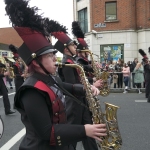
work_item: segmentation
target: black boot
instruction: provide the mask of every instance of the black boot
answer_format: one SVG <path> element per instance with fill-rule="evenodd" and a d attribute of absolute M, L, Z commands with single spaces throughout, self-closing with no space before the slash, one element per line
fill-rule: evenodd
<path fill-rule="evenodd" d="M 10 111 L 6 111 L 5 114 L 8 115 L 15 113 L 15 111 L 9 110 Z"/>

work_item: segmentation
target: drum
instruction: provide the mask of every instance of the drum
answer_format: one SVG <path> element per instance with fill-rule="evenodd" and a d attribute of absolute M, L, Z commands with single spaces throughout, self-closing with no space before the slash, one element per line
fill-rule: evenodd
<path fill-rule="evenodd" d="M 0 115 L 0 138 L 1 140 L 4 130 L 4 124 L 2 119 Z"/>

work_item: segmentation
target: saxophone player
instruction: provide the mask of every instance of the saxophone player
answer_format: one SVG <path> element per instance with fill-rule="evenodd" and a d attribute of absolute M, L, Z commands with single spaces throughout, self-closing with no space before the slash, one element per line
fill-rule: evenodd
<path fill-rule="evenodd" d="M 85 124 L 92 124 L 92 120 L 90 111 L 86 109 L 82 106 L 78 104 L 69 97 L 67 96 L 65 97 L 66 105 L 66 110 L 68 123 L 73 124 L 80 124 L 78 125 Z M 52 35 L 59 40 L 55 43 L 54 48 L 61 52 L 63 55 L 62 63 L 69 64 L 75 64 L 77 63 L 75 58 L 76 56 L 76 50 L 77 46 L 74 44 L 73 40 L 69 37 L 63 32 L 53 32 Z M 80 78 L 78 70 L 76 68 L 68 67 L 64 67 L 58 70 L 59 75 L 62 79 L 65 82 L 75 84 L 82 84 Z M 98 150 L 97 146 L 96 141 L 92 138 L 87 137 L 86 139 L 82 140 L 83 145 L 85 150 Z M 84 97 L 80 95 L 76 95 L 76 96 L 84 105 L 88 106 L 88 105 L 84 95 Z M 98 94 L 99 92 L 99 91 L 96 87 L 92 86 L 91 87 L 95 89 L 96 89 L 95 94 Z M 76 147 L 76 144 L 78 143 L 74 143 L 74 147 Z"/>
<path fill-rule="evenodd" d="M 67 150 L 73 150 L 72 143 L 77 142 L 84 139 L 88 136 L 96 139 L 101 141 L 100 136 L 106 136 L 106 129 L 104 124 L 92 125 L 71 125 L 66 123 L 66 116 L 64 96 L 59 84 L 56 79 L 53 75 L 56 70 L 56 55 L 57 50 L 54 49 L 52 45 L 45 36 L 45 33 L 50 33 L 46 28 L 46 26 L 43 22 L 43 18 L 37 14 L 37 7 L 30 8 L 28 5 L 28 1 L 20 0 L 14 1 L 5 1 L 7 14 L 11 20 L 14 28 L 19 35 L 22 39 L 23 43 L 18 50 L 20 56 L 25 62 L 29 69 L 30 76 L 26 79 L 24 83 L 17 92 L 15 96 L 15 105 L 21 115 L 21 119 L 27 131 L 20 145 L 19 149 L 21 150 L 25 149 L 36 150 L 52 150 L 56 149 Z M 68 86 L 67 90 L 75 94 L 75 85 L 67 84 Z M 79 86 L 80 90 L 78 88 L 77 91 L 82 92 L 83 90 L 83 86 Z M 54 29 L 56 27 L 51 23 L 53 22 L 51 19 L 50 24 Z M 19 25 L 18 20 L 22 21 L 21 22 L 21 28 Z M 29 24 L 27 26 L 25 19 Z M 31 14 L 28 16 L 23 14 Z M 83 96 L 85 93 L 83 92 Z"/>
<path fill-rule="evenodd" d="M 79 44 L 77 45 L 76 43 L 77 47 L 77 53 L 76 62 L 82 66 L 90 83 L 94 85 L 95 87 L 100 88 L 103 86 L 103 80 L 96 80 L 96 79 L 93 75 L 93 69 L 91 65 L 91 63 L 88 59 L 89 53 L 85 50 L 91 51 L 88 48 L 88 46 L 84 39 L 84 33 L 82 31 L 81 27 L 79 26 L 79 22 L 75 21 L 73 22 L 72 23 L 72 32 L 77 39 Z M 97 64 L 94 62 L 97 67 L 97 69 L 99 69 L 98 64 Z"/>

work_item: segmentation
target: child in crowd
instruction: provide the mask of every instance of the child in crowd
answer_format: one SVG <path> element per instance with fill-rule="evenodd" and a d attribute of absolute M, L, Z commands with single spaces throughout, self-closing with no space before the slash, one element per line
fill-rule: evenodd
<path fill-rule="evenodd" d="M 113 76 L 113 80 L 114 88 L 116 88 L 118 77 L 117 73 L 114 73 Z"/>

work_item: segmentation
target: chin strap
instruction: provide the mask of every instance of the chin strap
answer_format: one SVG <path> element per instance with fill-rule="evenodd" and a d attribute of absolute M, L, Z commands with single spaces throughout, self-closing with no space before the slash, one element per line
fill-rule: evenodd
<path fill-rule="evenodd" d="M 43 70 L 47 75 L 51 75 L 50 74 L 41 63 L 38 58 L 35 58 L 35 60 Z"/>
<path fill-rule="evenodd" d="M 74 55 L 68 47 L 69 46 L 66 47 L 74 59 L 76 56 L 77 55 Z"/>

